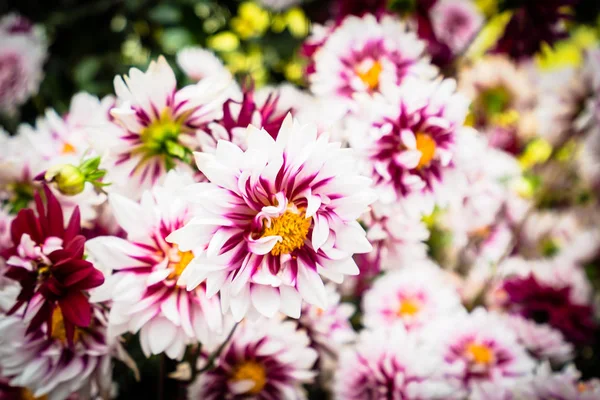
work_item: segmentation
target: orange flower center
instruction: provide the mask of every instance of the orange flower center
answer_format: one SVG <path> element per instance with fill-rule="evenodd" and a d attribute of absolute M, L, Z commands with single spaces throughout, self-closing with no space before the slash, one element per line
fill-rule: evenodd
<path fill-rule="evenodd" d="M 65 142 L 61 151 L 62 154 L 72 154 L 76 152 L 76 148 L 71 144 L 67 142 L 66 143 Z"/>
<path fill-rule="evenodd" d="M 419 302 L 413 299 L 403 299 L 400 304 L 397 310 L 396 314 L 402 318 L 408 316 L 413 316 L 417 314 L 420 310 L 420 306 Z"/>
<path fill-rule="evenodd" d="M 255 395 L 261 392 L 261 390 L 265 387 L 267 379 L 266 375 L 266 371 L 263 365 L 253 360 L 248 360 L 235 367 L 231 379 L 232 381 L 236 382 L 248 380 L 252 381 L 254 385 L 244 393 L 248 394 Z"/>
<path fill-rule="evenodd" d="M 67 341 L 66 329 L 64 323 L 63 315 L 58 305 L 53 311 L 51 324 L 52 328 L 51 338 L 58 340 L 66 345 Z M 73 343 L 76 343 L 78 341 L 80 334 L 80 330 L 77 328 L 75 328 L 73 338 Z"/>
<path fill-rule="evenodd" d="M 283 241 L 276 243 L 270 253 L 274 256 L 278 256 L 282 254 L 288 254 L 304 246 L 305 238 L 306 240 L 311 224 L 311 218 L 306 218 L 303 208 L 298 213 L 288 210 L 282 215 L 271 219 L 270 225 L 263 229 L 262 237 L 269 236 L 280 236 Z"/>
<path fill-rule="evenodd" d="M 429 165 L 435 155 L 436 147 L 436 143 L 434 139 L 428 134 L 424 133 L 416 133 L 416 144 L 417 150 L 421 151 L 421 156 L 418 164 L 416 169 L 420 169 Z"/>
<path fill-rule="evenodd" d="M 475 363 L 487 365 L 492 363 L 494 360 L 494 354 L 492 350 L 487 346 L 482 344 L 472 343 L 467 346 L 467 354 L 473 359 Z"/>
<path fill-rule="evenodd" d="M 177 254 L 171 261 L 170 265 L 173 269 L 167 278 L 173 280 L 179 278 L 179 277 L 194 258 L 194 254 L 190 251 L 182 252 L 178 250 Z"/>
<path fill-rule="evenodd" d="M 19 399 L 22 400 L 47 400 L 49 396 L 43 395 L 45 396 L 35 397 L 33 394 L 30 390 L 26 388 L 22 388 L 20 392 L 20 396 Z"/>
<path fill-rule="evenodd" d="M 379 83 L 380 75 L 382 71 L 382 66 L 380 62 L 376 61 L 367 68 L 363 68 L 359 67 L 355 71 L 357 75 L 368 88 L 372 91 L 378 88 Z"/>

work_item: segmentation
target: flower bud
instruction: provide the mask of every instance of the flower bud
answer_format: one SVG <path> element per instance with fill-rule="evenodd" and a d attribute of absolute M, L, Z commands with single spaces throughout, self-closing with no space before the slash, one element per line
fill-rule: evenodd
<path fill-rule="evenodd" d="M 72 196 L 81 193 L 84 189 L 86 179 L 84 174 L 75 166 L 71 164 L 61 164 L 48 169 L 45 175 L 45 180 L 49 182 L 54 182 L 61 193 L 63 194 Z"/>

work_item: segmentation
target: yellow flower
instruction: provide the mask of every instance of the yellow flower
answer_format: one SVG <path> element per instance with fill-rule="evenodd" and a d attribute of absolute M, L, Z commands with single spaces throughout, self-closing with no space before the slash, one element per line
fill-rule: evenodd
<path fill-rule="evenodd" d="M 303 11 L 303 10 L 297 7 L 294 7 L 286 12 L 285 19 L 288 29 L 292 35 L 297 38 L 302 38 L 306 37 L 309 31 L 309 21 Z"/>
<path fill-rule="evenodd" d="M 583 51 L 586 49 L 596 45 L 598 38 L 594 30 L 588 27 L 579 27 L 572 32 L 570 38 L 556 43 L 553 48 L 547 44 L 543 44 L 541 52 L 536 55 L 535 59 L 539 68 L 545 70 L 549 70 L 558 69 L 566 67 L 575 67 L 580 66 L 583 60 Z"/>
<path fill-rule="evenodd" d="M 228 52 L 236 50 L 239 46 L 240 42 L 238 37 L 233 33 L 229 31 L 224 31 L 210 37 L 207 42 L 208 47 L 218 51 L 224 52 Z"/>
<path fill-rule="evenodd" d="M 247 39 L 255 37 L 262 36 L 269 26 L 270 21 L 269 13 L 253 2 L 243 2 L 238 9 L 238 15 L 231 19 L 231 25 L 234 31 L 243 39 Z"/>
<path fill-rule="evenodd" d="M 547 141 L 541 138 L 537 138 L 530 142 L 526 147 L 523 153 L 519 158 L 519 162 L 522 168 L 526 169 L 531 167 L 537 164 L 545 162 L 551 156 L 552 152 L 552 145 Z"/>

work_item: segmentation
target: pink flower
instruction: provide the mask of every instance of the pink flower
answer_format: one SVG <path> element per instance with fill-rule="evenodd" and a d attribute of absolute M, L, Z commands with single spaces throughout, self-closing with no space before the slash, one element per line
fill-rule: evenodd
<path fill-rule="evenodd" d="M 470 0 L 439 0 L 430 11 L 432 27 L 438 40 L 448 45 L 454 53 L 459 53 L 466 50 L 466 48 L 478 33 L 485 19 L 474 2 Z"/>

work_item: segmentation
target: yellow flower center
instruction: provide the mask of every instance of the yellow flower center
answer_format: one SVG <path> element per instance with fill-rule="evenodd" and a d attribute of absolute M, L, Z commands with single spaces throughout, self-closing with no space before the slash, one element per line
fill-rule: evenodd
<path fill-rule="evenodd" d="M 22 388 L 20 392 L 20 396 L 19 399 L 22 400 L 46 400 L 49 398 L 46 395 L 38 397 L 34 397 L 33 393 L 28 389 L 26 388 Z"/>
<path fill-rule="evenodd" d="M 355 72 L 365 85 L 372 91 L 378 88 L 379 83 L 380 75 L 382 71 L 382 67 L 381 63 L 377 61 L 372 64 L 368 69 L 361 68 L 357 68 Z"/>
<path fill-rule="evenodd" d="M 484 365 L 491 364 L 494 360 L 494 354 L 492 350 L 487 346 L 482 344 L 472 343 L 467 346 L 467 352 L 477 364 L 486 364 Z"/>
<path fill-rule="evenodd" d="M 66 330 L 64 324 L 63 315 L 58 305 L 54 310 L 52 316 L 52 322 L 51 320 L 52 330 L 51 337 L 56 340 L 58 340 L 65 344 L 67 343 L 67 339 Z M 75 328 L 73 338 L 73 343 L 75 343 L 79 340 L 80 331 L 78 328 Z"/>
<path fill-rule="evenodd" d="M 61 151 L 62 154 L 72 154 L 76 152 L 76 148 L 71 144 L 67 142 L 66 143 L 65 142 Z"/>
<path fill-rule="evenodd" d="M 304 210 L 300 209 L 298 214 L 289 210 L 282 215 L 271 219 L 270 226 L 265 227 L 261 237 L 270 236 L 280 236 L 283 240 L 276 243 L 270 253 L 274 256 L 278 256 L 282 254 L 288 254 L 304 246 L 304 242 L 308 234 L 311 223 L 311 218 L 306 218 Z"/>
<path fill-rule="evenodd" d="M 170 265 L 173 269 L 167 278 L 168 279 L 173 280 L 179 278 L 179 277 L 194 258 L 194 254 L 190 251 L 182 252 L 178 250 L 177 256 L 172 259 Z"/>
<path fill-rule="evenodd" d="M 166 108 L 161 114 L 160 118 L 151 122 L 150 124 L 141 131 L 141 139 L 148 148 L 153 148 L 157 147 L 159 149 L 163 146 L 166 141 L 176 139 L 181 131 L 181 122 L 174 120 L 171 115 L 170 111 Z"/>
<path fill-rule="evenodd" d="M 416 133 L 416 144 L 417 150 L 421 151 L 421 156 L 418 164 L 416 169 L 420 169 L 429 165 L 435 155 L 436 147 L 436 143 L 434 139 L 428 134 L 424 133 Z"/>
<path fill-rule="evenodd" d="M 396 313 L 400 317 L 413 316 L 420 311 L 420 303 L 413 299 L 403 299 L 401 302 L 399 307 Z"/>
<path fill-rule="evenodd" d="M 261 390 L 265 387 L 267 379 L 266 378 L 266 371 L 263 365 L 253 360 L 248 360 L 235 367 L 232 375 L 231 380 L 235 382 L 247 380 L 250 380 L 255 384 L 245 393 L 255 395 L 261 392 Z"/>

